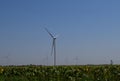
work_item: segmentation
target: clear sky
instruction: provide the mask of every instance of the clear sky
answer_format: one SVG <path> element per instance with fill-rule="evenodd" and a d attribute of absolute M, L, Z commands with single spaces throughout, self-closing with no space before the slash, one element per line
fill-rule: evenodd
<path fill-rule="evenodd" d="M 50 54 L 51 50 L 52 39 L 44 29 L 44 27 L 47 27 L 51 33 L 60 35 L 57 39 L 57 64 L 109 64 L 111 59 L 115 64 L 120 64 L 120 9 L 120 0 L 0 0 L 0 63 L 1 65 L 10 64 L 17 64 L 15 65 L 24 64 L 49 64 L 49 65 L 53 64 L 53 55 Z"/>

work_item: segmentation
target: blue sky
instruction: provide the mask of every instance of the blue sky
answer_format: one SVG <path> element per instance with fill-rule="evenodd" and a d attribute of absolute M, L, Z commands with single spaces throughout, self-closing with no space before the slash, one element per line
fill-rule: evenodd
<path fill-rule="evenodd" d="M 0 63 L 1 65 L 12 64 L 17 64 L 15 65 L 24 64 L 47 64 L 52 65 L 53 63 L 53 57 L 50 53 L 51 49 L 52 39 L 44 29 L 44 27 L 47 27 L 51 33 L 60 35 L 57 39 L 57 64 L 106 64 L 110 63 L 110 60 L 113 60 L 114 63 L 119 64 L 120 64 L 120 42 L 120 36 L 119 38 L 120 32 L 120 23 L 119 25 L 120 17 L 120 4 L 119 6 L 120 1 L 118 0 L 33 0 L 1 0 L 0 3 Z M 77 58 L 78 60 L 75 59 Z"/>

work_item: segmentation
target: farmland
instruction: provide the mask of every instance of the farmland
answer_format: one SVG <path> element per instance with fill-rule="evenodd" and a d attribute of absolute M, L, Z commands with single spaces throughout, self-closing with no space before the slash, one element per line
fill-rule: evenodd
<path fill-rule="evenodd" d="M 0 81 L 120 81 L 120 65 L 90 65 L 76 66 L 78 65 L 74 66 L 40 66 L 32 65 L 29 65 L 25 66 L 1 66 L 0 69 Z"/>

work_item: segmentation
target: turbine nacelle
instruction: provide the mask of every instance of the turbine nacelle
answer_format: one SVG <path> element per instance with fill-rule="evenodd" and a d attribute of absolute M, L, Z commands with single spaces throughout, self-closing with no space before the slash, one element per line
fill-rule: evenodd
<path fill-rule="evenodd" d="M 55 35 L 54 38 L 58 38 L 59 36 L 60 35 Z"/>

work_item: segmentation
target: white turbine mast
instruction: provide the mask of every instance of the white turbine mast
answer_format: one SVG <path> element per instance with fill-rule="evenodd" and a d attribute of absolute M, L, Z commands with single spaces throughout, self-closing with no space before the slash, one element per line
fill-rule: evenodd
<path fill-rule="evenodd" d="M 51 32 L 50 33 L 46 27 L 45 29 L 49 35 L 50 35 L 53 40 L 52 42 L 52 46 L 51 55 L 54 54 L 54 66 L 56 66 L 56 38 L 59 36 L 54 36 Z"/>

